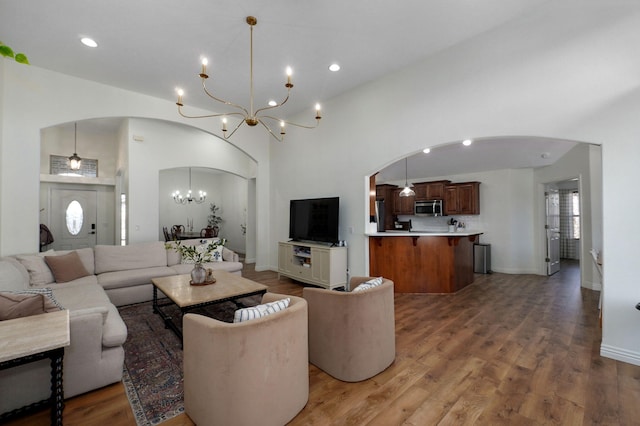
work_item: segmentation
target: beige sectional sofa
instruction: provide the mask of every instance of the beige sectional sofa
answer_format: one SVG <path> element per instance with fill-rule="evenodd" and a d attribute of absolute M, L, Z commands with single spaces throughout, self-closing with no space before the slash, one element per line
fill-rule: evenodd
<path fill-rule="evenodd" d="M 121 246 L 99 246 L 75 250 L 89 275 L 62 283 L 57 283 L 43 256 L 57 256 L 70 253 L 66 251 L 17 255 L 0 258 L 0 291 L 21 291 L 26 289 L 51 288 L 54 297 L 63 308 L 70 311 L 71 345 L 65 349 L 64 368 L 64 387 L 65 399 L 121 380 L 124 358 L 123 345 L 127 336 L 127 329 L 118 312 L 116 306 L 152 300 L 152 278 L 187 273 L 194 267 L 190 264 L 182 264 L 180 255 L 173 250 L 166 250 L 164 242 L 150 242 Z M 0 371 L 0 413 L 49 397 L 50 371 L 47 360 Z M 222 262 L 214 262 L 203 265 L 208 268 L 221 269 L 240 274 L 242 267 L 237 254 L 224 248 Z M 187 240 L 183 244 L 200 244 L 200 240 Z"/>

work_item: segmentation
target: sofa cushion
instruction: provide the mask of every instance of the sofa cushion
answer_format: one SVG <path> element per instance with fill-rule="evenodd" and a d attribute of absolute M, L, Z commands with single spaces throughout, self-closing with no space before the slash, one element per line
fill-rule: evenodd
<path fill-rule="evenodd" d="M 16 258 L 7 257 L 0 259 L 0 290 L 8 291 L 15 290 L 20 290 L 28 288 L 29 284 L 29 276 L 27 270 Z"/>
<path fill-rule="evenodd" d="M 56 282 L 51 271 L 44 259 L 44 255 L 53 255 L 54 251 L 52 250 L 47 252 L 33 255 L 17 255 L 16 259 L 25 267 L 28 272 L 30 285 L 37 286 L 43 286 Z"/>
<path fill-rule="evenodd" d="M 56 282 L 59 283 L 72 281 L 89 275 L 80 258 L 77 252 L 73 251 L 67 254 L 55 256 L 45 256 L 45 261 L 51 270 Z"/>
<path fill-rule="evenodd" d="M 233 322 L 237 323 L 259 318 L 278 312 L 287 308 L 290 302 L 290 297 L 272 302 L 251 307 L 239 309 L 234 312 L 234 318 Z"/>
<path fill-rule="evenodd" d="M 175 269 L 164 266 L 162 267 L 144 268 L 140 269 L 117 271 L 102 273 L 97 276 L 98 283 L 105 289 L 112 289 L 124 287 L 128 287 L 146 284 L 151 284 L 151 280 L 152 278 L 175 275 Z M 193 267 L 193 265 L 183 265 L 189 267 L 190 271 Z"/>
<path fill-rule="evenodd" d="M 167 266 L 167 253 L 163 242 L 158 241 L 147 243 L 139 243 L 128 246 L 120 246 L 98 245 L 94 246 L 95 264 L 95 274 L 101 274 L 108 272 L 135 270 L 149 268 Z"/>
<path fill-rule="evenodd" d="M 40 294 L 17 294 L 5 292 L 0 292 L 0 321 L 15 319 L 35 315 L 46 313 L 44 300 L 44 296 Z"/>

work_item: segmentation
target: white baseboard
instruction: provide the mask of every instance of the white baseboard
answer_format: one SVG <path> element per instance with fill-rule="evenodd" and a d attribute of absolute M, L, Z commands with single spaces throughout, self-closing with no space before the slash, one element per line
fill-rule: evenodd
<path fill-rule="evenodd" d="M 583 280 L 582 286 L 583 288 L 587 288 L 596 291 L 602 291 L 602 284 L 598 282 L 584 281 Z"/>
<path fill-rule="evenodd" d="M 640 366 L 640 353 L 636 352 L 629 351 L 624 349 L 602 344 L 601 343 L 600 354 L 601 356 L 634 365 Z"/>

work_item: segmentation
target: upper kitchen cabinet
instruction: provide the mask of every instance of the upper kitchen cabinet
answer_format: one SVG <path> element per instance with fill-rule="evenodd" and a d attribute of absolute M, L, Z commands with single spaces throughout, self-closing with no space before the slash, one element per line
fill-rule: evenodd
<path fill-rule="evenodd" d="M 415 199 L 416 201 L 435 200 L 443 200 L 444 198 L 445 186 L 451 182 L 447 180 L 442 180 L 440 181 L 436 181 L 416 183 L 414 185 L 414 190 L 416 194 Z"/>
<path fill-rule="evenodd" d="M 405 197 L 400 197 L 399 195 L 403 188 L 398 188 L 393 190 L 393 194 L 394 206 L 392 211 L 394 215 L 413 215 L 414 213 L 415 196 Z"/>
<path fill-rule="evenodd" d="M 448 184 L 444 186 L 444 211 L 445 215 L 453 215 L 458 214 L 475 215 L 480 214 L 479 197 L 479 188 L 480 182 L 466 182 L 462 183 Z"/>

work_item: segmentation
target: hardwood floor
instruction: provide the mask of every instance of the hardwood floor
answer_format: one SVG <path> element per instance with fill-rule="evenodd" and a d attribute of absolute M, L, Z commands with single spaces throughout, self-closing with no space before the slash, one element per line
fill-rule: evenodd
<path fill-rule="evenodd" d="M 557 424 L 562 425 L 640 425 L 640 367 L 600 357 L 599 348 L 601 338 L 597 308 L 599 293 L 580 288 L 577 263 L 564 263 L 561 272 L 551 277 L 497 274 L 476 276 L 475 283 L 453 295 L 396 294 L 395 298 L 397 355 L 394 363 L 378 376 L 360 383 L 344 383 L 332 378 L 310 364 L 310 394 L 308 404 L 289 425 L 434 425 L 438 424 L 523 425 Z M 136 425 L 122 386 L 117 384 L 68 400 L 64 411 L 66 425 Z M 244 276 L 270 286 L 270 291 L 300 296 L 303 286 L 285 278 L 279 280 L 275 272 L 256 272 L 249 264 L 243 272 Z M 45 412 L 10 424 L 45 425 L 49 422 Z M 170 426 L 193 424 L 185 414 L 163 423 Z"/>

